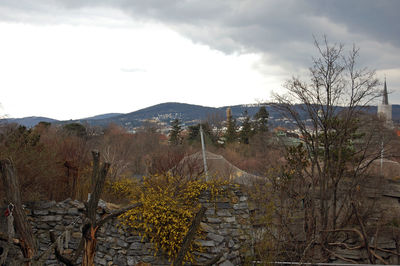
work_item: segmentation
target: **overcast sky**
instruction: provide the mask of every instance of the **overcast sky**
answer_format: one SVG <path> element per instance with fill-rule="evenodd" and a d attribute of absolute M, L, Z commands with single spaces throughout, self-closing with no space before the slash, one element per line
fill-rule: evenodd
<path fill-rule="evenodd" d="M 391 103 L 400 105 L 400 0 L 169 0 L 0 0 L 0 115 L 6 114 L 10 117 L 43 116 L 59 119 L 72 119 L 113 112 L 127 113 L 159 103 L 171 101 L 219 107 L 227 105 L 246 104 L 269 99 L 272 91 L 281 92 L 284 81 L 293 75 L 298 76 L 305 74 L 316 51 L 313 45 L 313 35 L 319 38 L 325 34 L 331 42 L 343 42 L 349 49 L 354 42 L 360 49 L 360 64 L 376 70 L 381 82 L 386 74 L 388 89 L 393 93 L 388 97 Z"/>

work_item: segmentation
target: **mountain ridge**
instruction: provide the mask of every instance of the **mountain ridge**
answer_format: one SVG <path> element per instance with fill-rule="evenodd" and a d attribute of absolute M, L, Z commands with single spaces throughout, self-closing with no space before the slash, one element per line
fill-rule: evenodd
<path fill-rule="evenodd" d="M 96 126 L 106 126 L 111 123 L 117 124 L 126 128 L 131 129 L 141 125 L 146 120 L 154 120 L 168 125 L 173 119 L 177 118 L 181 120 L 184 125 L 188 125 L 197 123 L 201 121 L 215 118 L 224 120 L 225 116 L 226 108 L 230 107 L 235 118 L 241 116 L 246 109 L 249 116 L 253 116 L 258 110 L 260 105 L 256 104 L 247 104 L 217 107 L 211 107 L 186 103 L 172 102 L 165 102 L 124 114 L 122 113 L 108 113 L 80 119 L 70 120 L 57 120 L 52 118 L 31 116 L 22 118 L 9 118 L 0 120 L 4 122 L 18 123 L 27 127 L 32 127 L 41 121 L 60 124 L 72 123 L 74 122 Z M 268 105 L 267 109 L 270 114 L 272 124 L 282 124 L 278 122 L 280 115 Z M 393 121 L 400 122 L 400 105 L 392 105 L 393 115 Z M 368 106 L 368 112 L 372 113 L 376 113 L 378 107 L 374 106 Z"/>

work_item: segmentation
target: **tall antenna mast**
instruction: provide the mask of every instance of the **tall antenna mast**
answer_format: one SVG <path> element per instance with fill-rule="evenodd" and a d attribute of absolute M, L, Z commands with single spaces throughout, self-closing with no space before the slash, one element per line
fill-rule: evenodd
<path fill-rule="evenodd" d="M 204 135 L 202 126 L 200 123 L 200 132 L 202 148 L 202 152 L 204 167 L 204 169 L 206 177 L 206 181 L 208 181 L 208 171 L 206 157 L 205 149 L 204 138 L 203 133 Z"/>

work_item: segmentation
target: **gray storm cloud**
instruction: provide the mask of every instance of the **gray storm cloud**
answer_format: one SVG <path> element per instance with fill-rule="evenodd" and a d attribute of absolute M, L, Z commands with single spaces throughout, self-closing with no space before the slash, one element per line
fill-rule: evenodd
<path fill-rule="evenodd" d="M 361 63 L 375 69 L 400 69 L 400 18 L 398 14 L 400 7 L 400 0 L 335 0 L 264 0 L 223 0 L 219 1 L 211 0 L 113 0 L 60 0 L 28 1 L 3 0 L 0 5 L 0 19 L 37 23 L 56 23 L 68 20 L 69 16 L 79 16 L 79 10 L 94 8 L 110 8 L 119 10 L 136 20 L 162 23 L 190 39 L 227 53 L 262 53 L 266 64 L 279 65 L 291 72 L 306 68 L 309 64 L 311 56 L 316 53 L 313 47 L 313 34 L 318 38 L 325 34 L 334 42 L 342 42 L 349 46 L 355 43 L 361 48 Z M 394 77 L 396 87 L 400 86 L 399 77 Z"/>

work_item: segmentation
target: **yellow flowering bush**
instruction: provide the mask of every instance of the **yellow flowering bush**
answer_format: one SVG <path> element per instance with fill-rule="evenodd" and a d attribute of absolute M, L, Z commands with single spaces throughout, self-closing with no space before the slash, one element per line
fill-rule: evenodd
<path fill-rule="evenodd" d="M 184 177 L 177 177 L 169 174 L 163 175 L 154 175 L 149 177 L 145 177 L 143 181 L 140 185 L 140 190 L 138 195 L 133 195 L 133 203 L 140 202 L 143 204 L 141 207 L 130 210 L 119 217 L 122 225 L 126 226 L 142 235 L 143 239 L 147 239 L 154 244 L 155 252 L 161 250 L 167 254 L 170 260 L 175 259 L 181 247 L 184 237 L 187 233 L 194 217 L 200 207 L 198 200 L 202 193 L 208 190 L 214 196 L 221 194 L 223 186 L 227 184 L 227 181 L 217 181 L 191 180 Z M 185 256 L 185 261 L 194 261 L 194 257 L 193 252 L 202 250 L 200 246 L 193 242 L 190 247 L 188 252 Z"/>
<path fill-rule="evenodd" d="M 117 203 L 125 203 L 129 202 L 133 200 L 138 200 L 139 198 L 141 186 L 140 182 L 136 179 L 129 178 L 125 177 L 121 177 L 118 181 L 106 181 L 104 190 L 102 195 L 105 200 L 110 202 Z"/>

